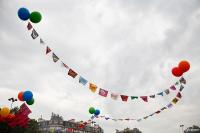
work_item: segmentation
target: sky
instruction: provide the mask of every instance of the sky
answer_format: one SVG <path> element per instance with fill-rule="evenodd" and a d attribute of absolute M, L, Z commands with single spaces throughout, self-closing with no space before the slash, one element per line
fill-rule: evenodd
<path fill-rule="evenodd" d="M 188 60 L 191 66 L 190 71 L 184 74 L 187 83 L 182 94 L 182 98 L 173 108 L 165 110 L 161 113 L 140 122 L 134 121 L 116 121 L 96 119 L 96 122 L 103 128 L 105 133 L 113 133 L 117 129 L 121 130 L 125 128 L 138 128 L 144 133 L 181 133 L 180 125 L 183 124 L 186 128 L 193 125 L 200 125 L 200 102 L 199 95 L 200 77 L 199 79 L 200 67 L 200 40 L 199 36 L 200 32 L 200 0 L 172 0 L 168 1 L 160 0 L 83 0 L 31 0 L 27 1 L 23 0 L 1 0 L 0 3 L 0 71 L 0 107 L 11 105 L 7 99 L 11 97 L 17 97 L 18 92 L 29 90 L 33 92 L 35 103 L 29 107 L 32 111 L 30 118 L 37 119 L 41 117 L 48 120 L 53 112 L 62 116 L 66 121 L 73 118 L 78 121 L 83 120 L 88 120 L 91 116 L 88 112 L 89 107 L 94 107 L 100 109 L 102 115 L 114 118 L 141 118 L 154 112 L 169 103 L 176 94 L 172 92 L 169 96 L 159 97 L 146 103 L 140 100 L 134 101 L 123 102 L 119 100 L 115 101 L 108 97 L 106 98 L 99 96 L 98 93 L 93 93 L 85 86 L 78 83 L 78 78 L 73 79 L 67 75 L 67 70 L 63 68 L 59 62 L 55 63 L 52 61 L 51 54 L 45 56 L 45 47 L 40 44 L 38 38 L 34 40 L 30 37 L 31 32 L 26 29 L 27 21 L 22 21 L 18 18 L 17 13 L 18 9 L 22 7 L 28 8 L 30 12 L 35 11 L 39 11 L 42 15 L 42 19 L 40 23 L 33 25 L 40 36 L 59 58 L 80 75 L 96 85 L 109 91 L 127 95 L 147 95 L 161 91 L 167 88 L 179 79 L 171 75 L 171 69 L 176 66 L 182 60 Z M 18 101 L 12 106 L 19 106 L 23 103 Z"/>

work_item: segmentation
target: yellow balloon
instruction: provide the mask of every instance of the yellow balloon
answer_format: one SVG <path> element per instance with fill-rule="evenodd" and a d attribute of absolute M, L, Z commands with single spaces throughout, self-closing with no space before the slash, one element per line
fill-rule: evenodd
<path fill-rule="evenodd" d="M 8 107 L 3 107 L 2 109 L 1 107 L 0 114 L 2 117 L 7 117 L 9 115 L 10 111 Z"/>

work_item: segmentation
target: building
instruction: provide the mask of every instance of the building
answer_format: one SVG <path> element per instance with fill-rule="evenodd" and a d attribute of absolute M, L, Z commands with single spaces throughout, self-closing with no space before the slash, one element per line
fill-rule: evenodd
<path fill-rule="evenodd" d="M 184 129 L 184 133 L 200 133 L 200 128 L 197 126 L 193 125 L 192 127 L 188 127 L 185 131 Z"/>
<path fill-rule="evenodd" d="M 135 128 L 131 129 L 127 128 L 126 129 L 119 131 L 120 130 L 116 130 L 116 133 L 142 133 L 139 129 Z"/>
<path fill-rule="evenodd" d="M 86 124 L 84 127 L 80 128 L 81 123 L 84 123 L 82 122 L 75 122 L 75 120 L 65 121 L 63 120 L 62 116 L 57 115 L 53 113 L 52 112 L 51 119 L 49 120 L 45 120 L 41 118 L 38 119 L 39 129 L 42 133 L 69 133 L 67 132 L 74 133 L 103 133 L 103 129 L 99 126 L 95 124 Z"/>

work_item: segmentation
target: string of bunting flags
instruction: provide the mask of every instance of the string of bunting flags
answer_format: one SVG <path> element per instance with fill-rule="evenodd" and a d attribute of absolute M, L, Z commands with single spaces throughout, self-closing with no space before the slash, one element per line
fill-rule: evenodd
<path fill-rule="evenodd" d="M 168 109 L 172 108 L 173 106 L 177 104 L 177 102 L 181 100 L 182 96 L 182 94 L 181 93 L 184 88 L 184 85 L 182 85 L 187 83 L 185 81 L 183 84 L 181 83 L 178 93 L 177 92 L 176 97 L 173 98 L 170 103 L 169 103 L 165 106 L 164 106 L 161 108 L 152 113 L 151 113 L 148 115 L 138 118 L 114 118 L 103 115 L 97 116 L 93 115 L 91 118 L 91 120 L 94 120 L 95 118 L 107 120 L 111 120 L 116 122 L 119 121 L 133 121 L 142 122 L 140 121 L 145 120 L 155 115 L 159 114 L 165 110 Z"/>
<path fill-rule="evenodd" d="M 84 86 L 88 85 L 89 90 L 94 93 L 98 92 L 97 93 L 101 96 L 104 97 L 108 97 L 110 93 L 110 99 L 111 97 L 114 101 L 115 100 L 121 99 L 121 101 L 126 102 L 127 102 L 129 98 L 130 100 L 134 101 L 138 99 L 140 99 L 145 102 L 148 102 L 150 97 L 150 99 L 154 99 L 158 96 L 160 96 L 162 97 L 170 94 L 171 91 L 177 91 L 176 86 L 179 85 L 180 82 L 186 82 L 184 78 L 182 76 L 179 80 L 169 87 L 168 88 L 154 94 L 148 95 L 136 96 L 138 95 L 128 95 L 111 92 L 110 92 L 107 90 L 99 87 L 95 84 L 91 82 L 90 82 L 85 78 L 77 73 L 76 71 L 71 68 L 58 57 L 48 45 L 46 45 L 45 41 L 41 38 L 31 23 L 32 22 L 28 22 L 27 27 L 28 30 L 31 31 L 31 35 L 32 39 L 35 39 L 39 37 L 40 44 L 46 46 L 45 52 L 46 54 L 47 55 L 51 53 L 52 53 L 52 59 L 54 63 L 56 63 L 60 60 L 61 65 L 66 69 L 68 70 L 67 74 L 74 79 L 78 77 L 78 82 Z"/>

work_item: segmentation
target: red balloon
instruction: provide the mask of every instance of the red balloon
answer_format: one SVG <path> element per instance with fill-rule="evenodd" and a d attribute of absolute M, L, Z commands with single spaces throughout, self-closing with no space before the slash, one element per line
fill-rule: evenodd
<path fill-rule="evenodd" d="M 180 62 L 178 66 L 183 73 L 188 71 L 190 69 L 190 65 L 188 61 L 184 60 Z"/>
<path fill-rule="evenodd" d="M 172 74 L 177 77 L 178 77 L 182 76 L 183 72 L 182 71 L 179 67 L 174 67 L 172 70 Z"/>
<path fill-rule="evenodd" d="M 20 101 L 24 101 L 23 98 L 23 92 L 19 92 L 18 94 L 18 98 Z"/>

